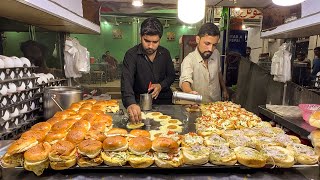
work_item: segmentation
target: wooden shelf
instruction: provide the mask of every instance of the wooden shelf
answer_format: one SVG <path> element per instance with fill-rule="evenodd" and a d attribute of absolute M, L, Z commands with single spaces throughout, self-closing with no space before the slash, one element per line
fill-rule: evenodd
<path fill-rule="evenodd" d="M 70 11 L 63 7 L 49 0 L 1 0 L 0 12 L 0 16 L 3 17 L 39 27 L 47 29 L 51 31 L 66 32 L 74 33 L 93 34 L 100 34 L 100 26 L 93 23 L 79 15 Z"/>
<path fill-rule="evenodd" d="M 274 29 L 269 31 L 263 32 L 261 32 L 261 38 L 277 39 L 292 38 L 306 37 L 319 34 L 320 26 L 320 12 L 307 16 L 301 18 L 285 24 L 281 25 Z"/>

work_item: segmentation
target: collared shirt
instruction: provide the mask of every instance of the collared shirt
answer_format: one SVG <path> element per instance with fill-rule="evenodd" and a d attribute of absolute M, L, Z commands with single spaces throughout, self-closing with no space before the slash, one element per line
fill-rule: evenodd
<path fill-rule="evenodd" d="M 162 88 L 157 99 L 152 102 L 158 104 L 167 103 L 171 103 L 172 96 L 172 92 L 170 88 L 171 85 L 174 81 L 175 77 L 175 73 L 174 68 L 169 51 L 165 48 L 161 46 L 158 47 L 154 61 L 150 61 L 143 48 L 141 44 L 139 44 L 128 50 L 125 55 L 123 62 L 123 65 L 121 81 L 121 86 L 122 100 L 123 104 L 126 108 L 130 105 L 139 103 L 140 94 L 147 93 L 148 89 L 149 82 L 152 82 L 152 84 L 160 84 Z"/>
<path fill-rule="evenodd" d="M 196 47 L 196 50 L 188 54 L 184 59 L 181 65 L 180 87 L 182 87 L 182 82 L 190 82 L 192 90 L 196 91 L 203 97 L 203 102 L 207 103 L 208 102 L 212 102 L 221 100 L 221 92 L 219 80 L 219 72 L 221 72 L 220 63 L 220 56 L 218 50 L 214 50 L 213 54 L 211 56 L 208 61 L 208 69 L 205 65 L 204 61 Z"/>

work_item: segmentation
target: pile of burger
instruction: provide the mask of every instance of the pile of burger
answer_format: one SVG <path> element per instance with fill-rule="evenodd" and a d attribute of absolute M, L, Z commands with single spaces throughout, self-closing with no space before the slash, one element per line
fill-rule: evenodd
<path fill-rule="evenodd" d="M 285 134 L 282 129 L 270 126 L 258 128 L 244 128 L 240 130 L 226 130 L 215 133 L 199 134 L 192 132 L 182 135 L 172 131 L 161 131 L 151 135 L 149 131 L 137 129 L 129 131 L 113 127 L 112 118 L 104 112 L 116 110 L 118 103 L 114 101 L 102 101 L 88 100 L 73 104 L 68 110 L 56 113 L 54 117 L 45 122 L 41 122 L 33 126 L 17 140 L 10 145 L 6 153 L 1 159 L 1 166 L 6 167 L 13 167 L 22 166 L 27 170 L 32 171 L 37 175 L 41 175 L 46 168 L 50 167 L 55 170 L 67 169 L 77 165 L 81 167 L 91 167 L 103 164 L 107 166 L 124 166 L 128 164 L 134 168 L 146 168 L 154 164 L 161 168 L 173 168 L 185 165 L 202 165 L 209 162 L 215 165 L 234 165 L 238 163 L 254 168 L 263 167 L 268 164 L 286 168 L 293 166 L 297 162 L 303 164 L 316 164 L 319 158 L 311 147 L 301 144 L 299 139 Z M 202 123 L 199 119 L 196 123 Z"/>

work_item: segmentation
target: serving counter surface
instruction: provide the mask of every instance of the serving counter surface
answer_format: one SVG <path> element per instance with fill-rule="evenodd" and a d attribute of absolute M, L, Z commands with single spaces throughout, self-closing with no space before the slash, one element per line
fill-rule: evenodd
<path fill-rule="evenodd" d="M 300 179 L 298 180 L 309 179 L 320 180 L 319 171 L 319 165 L 311 166 L 298 166 L 288 169 L 267 168 L 257 169 L 252 169 L 241 166 L 228 167 L 218 166 L 210 166 L 186 166 L 182 168 L 168 169 L 163 169 L 152 167 L 145 169 L 135 169 L 126 167 L 122 168 L 99 167 L 97 168 L 79 168 L 75 167 L 70 169 L 61 171 L 45 170 L 44 174 L 37 178 L 42 179 L 112 179 L 121 179 L 123 178 L 134 179 L 200 179 L 247 179 L 247 178 L 254 179 Z M 153 111 L 158 111 L 164 114 L 169 115 L 182 121 L 184 125 L 183 133 L 195 131 L 195 127 L 194 123 L 196 118 L 199 114 L 186 112 L 184 107 L 179 105 L 162 105 L 160 106 L 154 106 Z M 32 172 L 27 171 L 22 168 L 14 168 L 10 169 L 1 169 L 2 179 L 8 180 L 19 179 L 35 179 L 36 175 Z M 113 117 L 115 126 L 125 128 L 127 123 L 127 115 L 115 114 Z M 12 141 L 0 141 L 0 156 L 5 153 L 8 146 Z M 149 125 L 144 126 L 144 129 L 150 130 L 155 129 L 160 125 L 156 122 L 151 120 Z"/>

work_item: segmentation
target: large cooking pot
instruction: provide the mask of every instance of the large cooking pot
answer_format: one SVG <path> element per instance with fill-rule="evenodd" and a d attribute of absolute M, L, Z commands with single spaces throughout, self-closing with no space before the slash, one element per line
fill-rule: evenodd
<path fill-rule="evenodd" d="M 48 87 L 44 89 L 44 116 L 46 120 L 52 117 L 56 112 L 64 110 L 70 107 L 71 104 L 82 100 L 82 92 L 81 88 L 77 87 L 60 86 L 56 86 L 54 87 Z"/>

